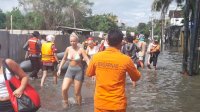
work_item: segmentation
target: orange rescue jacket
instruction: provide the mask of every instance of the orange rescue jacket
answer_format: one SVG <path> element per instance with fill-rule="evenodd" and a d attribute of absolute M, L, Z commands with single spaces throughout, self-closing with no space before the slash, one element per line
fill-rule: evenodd
<path fill-rule="evenodd" d="M 37 47 L 37 42 L 39 39 L 35 37 L 33 37 L 28 40 L 29 49 L 28 47 L 29 54 L 39 54 L 40 52 L 40 51 Z"/>

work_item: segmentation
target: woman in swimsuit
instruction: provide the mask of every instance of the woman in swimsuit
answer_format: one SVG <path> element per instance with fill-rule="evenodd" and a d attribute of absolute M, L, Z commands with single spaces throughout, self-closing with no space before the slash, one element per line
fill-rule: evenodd
<path fill-rule="evenodd" d="M 83 48 L 77 46 L 78 42 L 78 36 L 74 33 L 73 32 L 70 36 L 70 42 L 71 46 L 67 47 L 65 51 L 64 57 L 63 58 L 58 69 L 57 75 L 59 76 L 61 72 L 61 69 L 64 64 L 68 59 L 69 61 L 69 65 L 64 78 L 62 86 L 62 91 L 63 103 L 63 107 L 66 108 L 68 107 L 68 91 L 72 82 L 74 82 L 74 92 L 76 99 L 77 104 L 80 105 L 81 105 L 82 98 L 81 95 L 81 89 L 84 77 L 84 74 L 82 68 L 82 60 L 81 56 L 83 57 L 87 64 L 89 63 L 89 59 L 86 54 Z"/>

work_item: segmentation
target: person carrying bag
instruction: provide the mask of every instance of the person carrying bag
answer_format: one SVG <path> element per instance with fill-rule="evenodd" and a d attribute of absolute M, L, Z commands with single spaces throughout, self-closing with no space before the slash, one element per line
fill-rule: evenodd
<path fill-rule="evenodd" d="M 40 104 L 40 99 L 39 95 L 36 91 L 32 86 L 28 84 L 28 80 L 25 85 L 24 83 L 26 82 L 22 81 L 22 80 L 26 80 L 22 78 L 21 81 L 18 77 L 22 77 L 19 75 L 20 71 L 19 73 L 15 73 L 10 67 L 7 60 L 9 59 L 5 59 L 2 61 L 3 69 L 3 74 L 5 81 L 5 85 L 7 89 L 9 95 L 10 101 L 14 110 L 14 112 L 35 112 L 39 109 L 41 105 Z M 24 87 L 24 88 L 21 92 L 23 93 L 21 94 L 15 94 L 16 91 L 20 89 L 22 84 Z M 9 72 L 11 76 L 8 76 L 8 74 Z M 13 76 L 16 74 L 17 74 L 17 76 Z M 10 59 L 9 60 L 10 62 Z"/>

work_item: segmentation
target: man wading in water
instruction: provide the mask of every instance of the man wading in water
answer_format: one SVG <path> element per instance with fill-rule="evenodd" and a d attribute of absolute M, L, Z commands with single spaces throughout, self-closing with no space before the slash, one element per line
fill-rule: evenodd
<path fill-rule="evenodd" d="M 121 31 L 117 30 L 112 30 L 108 32 L 108 37 L 107 39 L 109 47 L 104 51 L 98 53 L 94 55 L 89 64 L 86 73 L 86 75 L 90 77 L 92 76 L 96 76 L 96 83 L 94 99 L 94 111 L 97 112 L 126 112 L 126 107 L 127 103 L 125 93 L 125 87 L 126 73 L 127 71 L 132 81 L 136 81 L 139 80 L 140 76 L 141 76 L 139 71 L 136 68 L 130 57 L 121 53 L 120 51 L 122 44 L 123 35 Z"/>

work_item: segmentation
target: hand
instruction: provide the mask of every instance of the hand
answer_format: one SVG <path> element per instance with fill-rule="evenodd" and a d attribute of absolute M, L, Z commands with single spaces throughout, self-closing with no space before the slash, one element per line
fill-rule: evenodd
<path fill-rule="evenodd" d="M 96 77 L 94 76 L 92 76 L 92 81 L 95 82 L 96 81 Z"/>
<path fill-rule="evenodd" d="M 136 82 L 134 81 L 132 81 L 132 84 L 135 89 L 136 86 Z"/>
<path fill-rule="evenodd" d="M 57 76 L 59 77 L 61 73 L 61 72 L 60 68 L 57 72 Z"/>
<path fill-rule="evenodd" d="M 13 94 L 15 97 L 20 98 L 22 95 L 23 91 L 19 88 L 17 89 L 13 92 Z"/>

